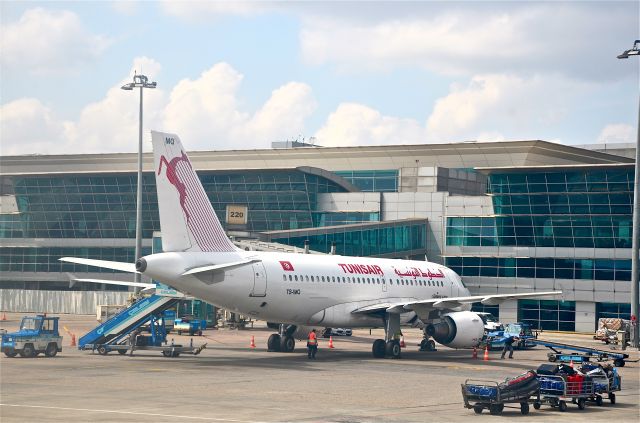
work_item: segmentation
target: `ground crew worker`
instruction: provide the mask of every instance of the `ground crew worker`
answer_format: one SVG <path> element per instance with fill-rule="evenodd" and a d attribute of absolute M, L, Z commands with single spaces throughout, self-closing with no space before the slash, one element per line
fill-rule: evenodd
<path fill-rule="evenodd" d="M 308 336 L 307 346 L 308 352 L 308 359 L 315 359 L 315 357 L 317 350 L 318 344 L 316 330 L 312 329 Z"/>
<path fill-rule="evenodd" d="M 504 345 L 501 357 L 501 359 L 504 359 L 505 357 L 506 352 L 508 351 L 510 352 L 509 356 L 509 360 L 513 358 L 513 351 L 514 353 L 513 344 L 514 342 L 520 338 L 510 335 L 505 338 Z"/>

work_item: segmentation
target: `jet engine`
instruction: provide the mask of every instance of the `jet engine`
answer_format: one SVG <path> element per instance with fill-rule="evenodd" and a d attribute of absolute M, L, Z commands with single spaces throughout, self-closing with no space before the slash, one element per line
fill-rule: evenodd
<path fill-rule="evenodd" d="M 440 322 L 428 324 L 426 328 L 426 334 L 433 337 L 438 343 L 454 348 L 467 348 L 477 346 L 482 339 L 484 334 L 484 324 L 482 320 L 476 313 L 469 311 L 447 313 L 449 314 L 443 315 Z"/>

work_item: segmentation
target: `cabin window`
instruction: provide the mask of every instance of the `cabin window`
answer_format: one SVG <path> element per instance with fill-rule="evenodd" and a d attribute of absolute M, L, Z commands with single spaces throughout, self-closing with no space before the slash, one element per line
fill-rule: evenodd
<path fill-rule="evenodd" d="M 290 282 L 291 281 L 293 280 L 293 279 L 291 274 L 290 273 L 288 277 Z"/>
<path fill-rule="evenodd" d="M 321 276 L 321 281 L 324 282 L 325 280 L 324 276 Z"/>
<path fill-rule="evenodd" d="M 286 281 L 287 279 L 286 275 L 283 274 L 283 280 Z"/>
<path fill-rule="evenodd" d="M 296 275 L 295 274 L 294 278 L 297 283 L 298 280 L 298 276 Z"/>
<path fill-rule="evenodd" d="M 309 281 L 309 276 L 307 275 L 306 274 L 305 278 L 308 283 Z"/>
<path fill-rule="evenodd" d="M 311 276 L 311 282 L 314 282 L 314 276 Z"/>
<path fill-rule="evenodd" d="M 336 278 L 334 277 L 332 277 L 332 282 L 336 282 Z"/>

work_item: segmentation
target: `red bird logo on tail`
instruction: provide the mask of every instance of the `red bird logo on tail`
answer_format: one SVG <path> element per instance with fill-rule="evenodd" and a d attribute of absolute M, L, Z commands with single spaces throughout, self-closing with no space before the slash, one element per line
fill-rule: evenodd
<path fill-rule="evenodd" d="M 186 217 L 187 221 L 189 221 L 190 216 L 185 206 L 186 198 L 187 196 L 186 185 L 179 179 L 177 171 L 177 166 L 180 161 L 186 162 L 191 168 L 191 164 L 183 151 L 181 151 L 181 156 L 174 157 L 169 162 L 163 154 L 161 157 L 158 172 L 159 176 L 164 162 L 166 171 L 166 176 L 169 182 L 174 185 L 179 194 L 179 199 L 180 205 Z"/>

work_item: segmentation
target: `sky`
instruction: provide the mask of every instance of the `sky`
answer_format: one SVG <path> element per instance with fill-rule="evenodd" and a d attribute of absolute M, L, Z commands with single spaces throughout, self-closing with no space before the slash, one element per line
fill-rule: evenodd
<path fill-rule="evenodd" d="M 304 1 L 294 2 L 130 1 L 16 2 L 0 1 L 0 155 L 137 152 L 139 92 L 119 89 L 138 72 L 157 82 L 157 88 L 144 90 L 144 151 L 150 151 L 150 129 L 177 133 L 189 150 L 220 150 L 270 148 L 272 141 L 297 140 L 328 146 L 412 144 L 539 139 L 573 145 L 608 142 L 636 142 L 640 73 L 640 58 L 619 60 L 615 57 L 640 38 L 640 7 L 638 1 L 513 1 L 384 2 Z"/>

